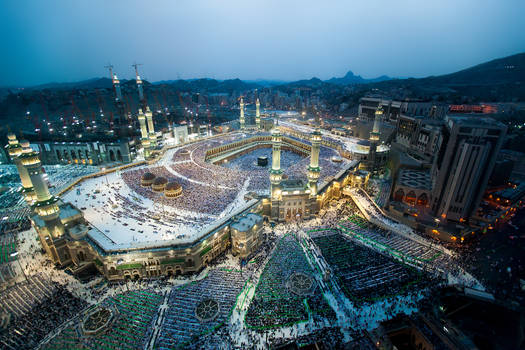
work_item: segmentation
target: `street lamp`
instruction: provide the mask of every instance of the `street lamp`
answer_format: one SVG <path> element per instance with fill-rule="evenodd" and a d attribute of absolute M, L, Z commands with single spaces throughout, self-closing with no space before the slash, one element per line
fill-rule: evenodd
<path fill-rule="evenodd" d="M 104 166 L 102 169 L 103 173 L 104 171 L 104 176 L 108 187 L 109 187 L 109 183 L 107 177 L 106 169 Z"/>

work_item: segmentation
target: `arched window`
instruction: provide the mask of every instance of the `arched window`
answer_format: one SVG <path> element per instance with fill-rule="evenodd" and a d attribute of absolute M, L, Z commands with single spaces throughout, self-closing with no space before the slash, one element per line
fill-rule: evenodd
<path fill-rule="evenodd" d="M 403 190 L 401 188 L 397 190 L 394 195 L 394 201 L 398 201 L 399 202 L 403 201 L 405 194 Z"/>
<path fill-rule="evenodd" d="M 414 191 L 410 191 L 406 196 L 405 198 L 405 202 L 413 206 L 414 205 L 416 204 L 416 195 Z"/>
<path fill-rule="evenodd" d="M 113 150 L 110 150 L 109 154 L 110 156 L 110 160 L 114 162 L 116 160 L 115 158 L 115 154 Z"/>
<path fill-rule="evenodd" d="M 426 193 L 422 193 L 418 198 L 417 200 L 417 204 L 421 206 L 427 206 L 429 201 L 428 200 L 428 195 L 427 197 Z"/>

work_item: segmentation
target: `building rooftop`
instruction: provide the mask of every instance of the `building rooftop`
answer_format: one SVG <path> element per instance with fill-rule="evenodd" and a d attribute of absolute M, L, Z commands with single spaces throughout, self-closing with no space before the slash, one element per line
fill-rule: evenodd
<path fill-rule="evenodd" d="M 248 213 L 240 218 L 236 221 L 231 224 L 231 228 L 241 232 L 245 232 L 250 230 L 253 226 L 261 222 L 262 222 L 263 218 L 259 215 L 254 213 Z"/>
<path fill-rule="evenodd" d="M 289 179 L 281 182 L 281 187 L 282 185 L 283 190 L 295 190 L 300 189 L 298 190 L 303 190 L 305 186 L 305 183 L 300 179 Z"/>
<path fill-rule="evenodd" d="M 446 121 L 452 121 L 456 123 L 461 124 L 473 126 L 488 126 L 502 128 L 506 126 L 494 119 L 487 116 L 477 114 L 475 115 L 458 115 L 450 114 L 446 116 Z"/>

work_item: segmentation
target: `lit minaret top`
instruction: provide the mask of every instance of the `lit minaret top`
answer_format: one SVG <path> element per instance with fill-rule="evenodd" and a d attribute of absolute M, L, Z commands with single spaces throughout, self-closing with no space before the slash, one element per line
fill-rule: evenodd
<path fill-rule="evenodd" d="M 256 124 L 258 130 L 260 127 L 260 102 L 258 97 L 256 100 Z"/>
<path fill-rule="evenodd" d="M 50 194 L 47 184 L 43 178 L 42 165 L 38 153 L 29 147 L 29 142 L 22 142 L 23 151 L 20 157 L 21 163 L 26 169 L 28 173 L 36 195 L 36 204 L 32 205 L 35 212 L 45 223 L 45 225 L 50 235 L 54 238 L 60 237 L 65 231 L 64 226 L 59 218 L 60 210 L 57 203 L 59 199 Z"/>
<path fill-rule="evenodd" d="M 241 95 L 240 102 L 240 128 L 243 129 L 245 128 L 245 124 L 244 109 L 244 103 L 243 98 Z"/>
<path fill-rule="evenodd" d="M 30 203 L 37 198 L 36 197 L 32 183 L 26 168 L 22 165 L 20 157 L 23 153 L 27 153 L 27 150 L 23 148 L 16 138 L 15 134 L 8 134 L 8 143 L 7 147 L 10 158 L 12 159 L 16 166 L 21 180 L 22 186 L 22 192 L 27 203 L 31 204 Z M 24 145 L 30 150 L 29 144 L 24 141 Z"/>
<path fill-rule="evenodd" d="M 383 112 L 381 105 L 379 105 L 379 106 L 375 113 L 374 120 L 373 128 L 371 133 L 370 134 L 370 141 L 377 142 L 379 141 L 380 132 L 379 129 L 379 122 L 380 122 L 382 118 Z"/>
<path fill-rule="evenodd" d="M 13 159 L 19 156 L 22 152 L 22 148 L 19 142 L 14 134 L 11 133 L 7 135 L 8 139 L 8 145 L 7 145 L 9 156 Z"/>

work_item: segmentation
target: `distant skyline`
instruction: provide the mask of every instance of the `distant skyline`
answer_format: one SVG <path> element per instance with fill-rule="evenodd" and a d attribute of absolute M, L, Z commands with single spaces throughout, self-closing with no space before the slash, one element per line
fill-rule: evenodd
<path fill-rule="evenodd" d="M 3 49 L 0 67 L 0 86 L 27 86 L 53 82 L 70 82 L 109 76 L 105 66 L 110 62 L 121 80 L 133 78 L 133 62 L 143 63 L 140 68 L 142 77 L 150 81 L 201 78 L 257 80 L 257 79 L 290 81 L 317 77 L 324 80 L 345 75 L 349 70 L 365 78 L 373 78 L 383 75 L 394 77 L 421 77 L 451 73 L 487 61 L 525 51 L 525 36 L 522 19 L 525 8 L 524 0 L 476 0 L 320 1 L 298 0 L 191 1 L 83 0 L 70 1 L 64 0 L 5 0 L 0 3 L 0 44 Z"/>

